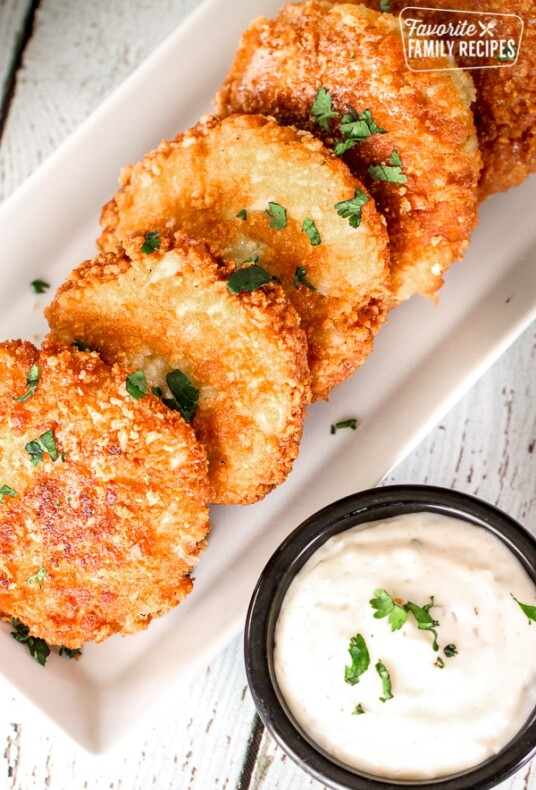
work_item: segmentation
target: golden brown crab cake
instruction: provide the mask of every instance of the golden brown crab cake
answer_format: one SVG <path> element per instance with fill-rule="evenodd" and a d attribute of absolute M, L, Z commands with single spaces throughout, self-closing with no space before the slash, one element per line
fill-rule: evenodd
<path fill-rule="evenodd" d="M 287 296 L 299 314 L 306 333 L 314 399 L 327 398 L 332 388 L 343 381 L 361 364 L 372 349 L 373 338 L 385 318 L 389 289 L 387 233 L 373 202 L 342 162 L 333 159 L 321 142 L 307 133 L 279 126 L 274 120 L 258 116 L 234 116 L 221 121 L 206 118 L 192 130 L 148 154 L 141 163 L 125 168 L 121 175 L 122 188 L 103 210 L 100 248 L 110 251 L 132 231 L 151 229 L 162 231 L 179 228 L 216 246 L 228 260 L 256 260 L 280 280 Z"/>
<path fill-rule="evenodd" d="M 160 248 L 144 254 L 145 235 L 134 236 L 125 241 L 126 254 L 104 254 L 79 266 L 64 284 L 46 313 L 53 333 L 67 343 L 79 338 L 99 351 L 104 360 L 144 371 L 148 386 L 158 388 L 172 406 L 181 407 L 207 451 L 214 502 L 222 504 L 247 504 L 258 500 L 286 478 L 297 455 L 306 406 L 310 401 L 310 378 L 306 355 L 306 340 L 297 315 L 278 284 L 271 281 L 251 292 L 231 293 L 233 264 L 217 262 L 205 246 L 178 232 L 175 238 L 159 237 Z"/>
<path fill-rule="evenodd" d="M 96 354 L 49 342 L 40 351 L 26 341 L 0 343 L 0 611 L 2 618 L 15 617 L 30 628 L 30 633 L 51 643 L 76 649 L 89 640 L 99 642 L 115 633 L 128 634 L 146 628 L 152 618 L 163 614 L 182 601 L 192 587 L 191 574 L 209 529 L 208 511 L 209 491 L 206 456 L 189 425 L 151 393 L 135 401 L 127 389 L 127 372 L 105 364 Z"/>
<path fill-rule="evenodd" d="M 349 140 L 352 124 L 369 111 L 372 120 L 384 133 L 374 132 L 343 154 L 353 173 L 364 182 L 387 221 L 395 301 L 401 301 L 416 293 L 432 297 L 442 284 L 444 272 L 453 261 L 462 257 L 477 218 L 477 184 L 481 163 L 470 105 L 475 91 L 470 77 L 461 71 L 413 72 L 406 67 L 398 22 L 394 17 L 351 4 L 334 5 L 324 0 L 310 0 L 285 6 L 274 20 L 258 18 L 243 36 L 234 62 L 215 103 L 219 115 L 240 112 L 273 114 L 280 122 L 308 129 L 332 144 Z M 315 102 L 321 88 L 324 93 L 324 116 Z"/>
<path fill-rule="evenodd" d="M 509 64 L 507 59 L 493 68 L 475 68 L 471 72 L 476 91 L 476 99 L 473 109 L 483 163 L 479 186 L 480 201 L 496 192 L 503 191 L 515 186 L 536 170 L 536 9 L 534 0 L 473 0 L 469 3 L 465 0 L 412 0 L 413 16 L 417 15 L 419 7 L 424 8 L 421 14 L 430 19 L 430 7 L 433 8 L 433 21 L 438 21 L 439 9 L 460 12 L 460 20 L 467 20 L 467 11 L 483 13 L 516 14 L 524 20 L 522 41 L 513 64 Z M 500 29 L 501 35 L 508 38 L 508 32 L 516 40 L 519 26 L 514 20 L 503 18 Z M 400 11 L 408 6 L 407 0 L 390 0 L 392 13 L 398 15 Z M 461 67 L 480 65 L 483 61 L 462 57 L 457 61 Z M 364 0 L 367 6 L 379 10 L 380 0 Z M 453 21 L 450 13 L 444 21 Z"/>

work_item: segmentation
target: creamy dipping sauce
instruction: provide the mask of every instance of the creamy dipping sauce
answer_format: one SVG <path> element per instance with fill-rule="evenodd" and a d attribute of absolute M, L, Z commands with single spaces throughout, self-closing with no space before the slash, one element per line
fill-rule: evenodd
<path fill-rule="evenodd" d="M 512 597 L 532 606 L 536 604 L 536 587 L 521 565 L 500 540 L 482 528 L 454 518 L 421 511 L 349 529 L 328 540 L 296 575 L 283 601 L 275 632 L 274 662 L 278 686 L 297 721 L 315 742 L 343 763 L 381 777 L 405 780 L 439 778 L 477 765 L 500 750 L 520 730 L 536 705 L 536 629 Z M 392 631 L 387 616 L 378 619 L 370 602 L 376 590 L 385 590 L 400 605 L 408 601 L 423 607 L 435 596 L 429 615 L 440 624 L 436 628 L 439 651 L 433 649 L 434 633 L 419 629 L 411 610 L 400 630 Z M 353 686 L 345 681 L 345 667 L 351 667 L 350 639 L 361 634 L 370 655 L 370 665 Z M 390 676 L 393 697 L 381 702 L 386 695 L 376 663 L 383 664 Z"/>

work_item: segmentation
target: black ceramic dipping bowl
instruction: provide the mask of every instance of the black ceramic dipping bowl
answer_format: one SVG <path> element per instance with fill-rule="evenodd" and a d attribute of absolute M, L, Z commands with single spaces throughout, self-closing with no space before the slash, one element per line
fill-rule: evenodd
<path fill-rule="evenodd" d="M 281 605 L 293 578 L 311 556 L 326 540 L 340 532 L 358 525 L 408 513 L 427 511 L 461 519 L 486 529 L 502 541 L 517 558 L 536 584 L 536 540 L 513 519 L 493 506 L 469 495 L 437 487 L 413 485 L 400 485 L 367 490 L 334 502 L 306 520 L 280 545 L 264 569 L 253 594 L 247 616 L 245 632 L 245 661 L 248 680 L 255 704 L 264 723 L 284 751 L 312 776 L 334 790 L 399 790 L 404 787 L 439 790 L 474 790 L 494 787 L 529 761 L 536 753 L 536 707 L 523 727 L 513 739 L 496 754 L 473 768 L 435 780 L 400 781 L 373 776 L 349 767 L 331 756 L 311 739 L 294 719 L 277 684 L 273 659 L 274 633 Z"/>

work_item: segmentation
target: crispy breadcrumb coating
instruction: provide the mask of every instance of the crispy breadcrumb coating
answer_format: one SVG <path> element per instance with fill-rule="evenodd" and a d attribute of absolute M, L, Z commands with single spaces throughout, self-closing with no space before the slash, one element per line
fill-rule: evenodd
<path fill-rule="evenodd" d="M 366 194 L 360 227 L 351 227 L 348 218 L 340 217 L 334 204 L 354 198 L 356 189 L 363 189 L 342 162 L 333 159 L 326 148 L 308 133 L 278 126 L 273 119 L 237 115 L 222 121 L 207 118 L 191 130 L 147 155 L 142 162 L 121 171 L 122 188 L 103 210 L 101 249 L 111 250 L 132 231 L 181 229 L 216 246 L 226 258 L 239 261 L 255 260 L 279 278 L 287 295 L 301 317 L 307 337 L 314 398 L 327 398 L 332 388 L 347 378 L 364 360 L 372 349 L 373 339 L 385 317 L 389 290 L 387 236 L 383 220 Z M 286 226 L 278 230 L 267 213 L 274 202 L 286 211 Z M 314 222 L 321 241 L 316 246 L 302 229 L 305 218 Z M 298 268 L 305 270 L 304 278 L 315 290 L 295 279 Z"/>
<path fill-rule="evenodd" d="M 515 63 L 511 65 L 503 63 L 498 68 L 476 68 L 470 72 L 475 84 L 476 99 L 473 109 L 483 163 L 479 186 L 480 201 L 496 192 L 504 191 L 519 184 L 531 173 L 536 171 L 536 10 L 534 0 L 473 0 L 469 3 L 465 0 L 416 0 L 409 5 L 417 7 L 486 13 L 515 14 L 521 17 L 524 23 L 523 35 Z M 518 25 L 504 19 L 501 23 L 501 37 L 507 36 L 510 29 L 515 41 Z M 409 4 L 401 0 L 390 0 L 391 12 L 396 15 Z M 476 65 L 470 58 L 461 58 L 458 62 L 462 67 Z M 365 5 L 378 10 L 380 0 L 364 0 Z M 466 19 L 468 15 L 460 14 L 460 19 Z"/>
<path fill-rule="evenodd" d="M 207 465 L 206 456 L 189 425 L 150 394 L 136 401 L 127 393 L 125 371 L 102 362 L 97 355 L 50 342 L 40 351 L 26 341 L 0 343 L 0 479 L 3 495 L 0 505 L 0 612 L 4 618 L 17 617 L 29 627 L 31 635 L 74 649 L 89 641 L 99 642 L 115 633 L 128 634 L 146 628 L 150 621 L 180 603 L 192 588 L 191 574 L 209 529 Z M 26 377 L 35 364 L 38 370 L 38 384 L 26 400 L 15 401 L 28 391 Z"/>
<path fill-rule="evenodd" d="M 104 254 L 79 266 L 61 287 L 46 314 L 54 334 L 68 343 L 76 338 L 98 349 L 103 358 L 132 370 L 144 370 L 149 387 L 158 387 L 169 397 L 166 375 L 176 368 L 186 375 L 199 391 L 199 400 L 192 423 L 198 439 L 206 446 L 214 503 L 247 504 L 258 500 L 286 478 L 298 453 L 306 405 L 310 402 L 310 377 L 306 355 L 306 340 L 297 315 L 277 283 L 270 283 L 250 293 L 231 294 L 226 280 L 235 268 L 231 263 L 219 263 L 203 245 L 178 232 L 176 238 L 159 237 L 160 249 L 146 255 L 141 251 L 146 235 L 133 236 L 126 240 L 126 254 Z"/>
<path fill-rule="evenodd" d="M 356 176 L 364 182 L 387 221 L 390 242 L 393 289 L 397 302 L 417 293 L 432 297 L 443 283 L 443 274 L 453 261 L 463 256 L 476 220 L 477 197 L 476 188 L 481 163 L 470 105 L 475 92 L 470 77 L 458 70 L 431 73 L 410 71 L 406 66 L 398 21 L 394 17 L 351 4 L 334 5 L 326 0 L 309 0 L 285 6 L 274 20 L 258 18 L 244 34 L 232 67 L 215 103 L 220 116 L 238 112 L 271 114 L 283 123 L 307 129 L 331 143 L 343 136 L 338 128 L 341 117 L 351 106 L 358 114 L 370 109 L 373 119 L 387 134 L 373 134 L 346 153 L 344 158 Z M 388 164 L 394 150 L 398 153 L 408 183 L 394 183 L 373 179 L 368 172 L 369 165 Z M 323 129 L 310 112 L 320 87 L 330 92 L 338 118 L 329 118 L 329 132 Z"/>

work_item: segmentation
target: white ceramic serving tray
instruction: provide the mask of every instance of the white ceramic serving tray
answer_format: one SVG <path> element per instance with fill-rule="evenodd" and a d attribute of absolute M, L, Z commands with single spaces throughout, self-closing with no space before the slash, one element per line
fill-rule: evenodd
<path fill-rule="evenodd" d="M 308 515 L 337 498 L 375 484 L 411 450 L 536 316 L 536 224 L 529 218 L 536 205 L 536 177 L 516 189 L 485 202 L 466 260 L 451 269 L 438 306 L 417 297 L 396 310 L 378 337 L 373 355 L 352 379 L 336 390 L 329 403 L 317 403 L 309 411 L 299 459 L 286 483 L 253 507 L 214 507 L 209 547 L 200 560 L 194 592 L 185 603 L 140 634 L 85 647 L 80 662 L 51 656 L 44 670 L 10 637 L 7 623 L 0 627 L 0 674 L 86 750 L 102 753 L 120 739 L 165 692 L 168 697 L 213 658 L 240 629 L 256 579 L 277 544 Z M 207 0 L 0 209 L 0 233 L 3 261 L 0 338 L 41 339 L 46 329 L 41 312 L 48 299 L 30 294 L 29 281 L 39 277 L 51 283 L 51 294 L 77 262 L 94 255 L 100 207 L 114 192 L 119 168 L 194 123 L 209 105 L 230 64 L 241 33 L 258 14 L 274 15 L 283 0 Z M 350 416 L 359 418 L 359 429 L 330 434 L 330 423 Z"/>

